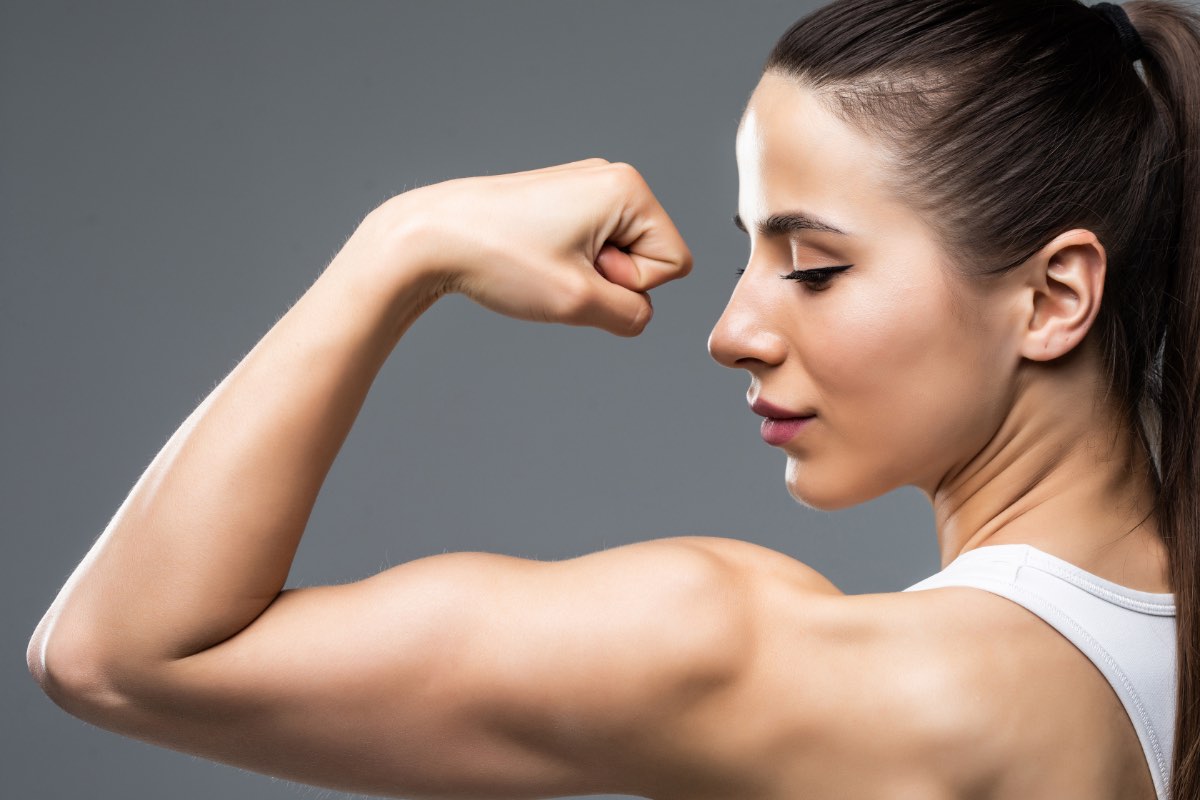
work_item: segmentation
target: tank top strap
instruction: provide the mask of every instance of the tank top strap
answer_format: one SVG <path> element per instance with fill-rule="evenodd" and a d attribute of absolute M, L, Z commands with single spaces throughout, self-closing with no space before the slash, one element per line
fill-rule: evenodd
<path fill-rule="evenodd" d="M 1119 697 L 1136 730 L 1153 777 L 1158 800 L 1167 800 L 1174 733 L 1176 693 L 1176 658 L 1175 597 L 1173 593 L 1154 593 L 1133 589 L 1103 578 L 1024 542 L 982 546 L 962 553 L 942 570 L 902 590 L 917 591 L 949 586 L 976 587 L 1007 598 L 1036 614 L 1074 644 L 1099 669 Z"/>

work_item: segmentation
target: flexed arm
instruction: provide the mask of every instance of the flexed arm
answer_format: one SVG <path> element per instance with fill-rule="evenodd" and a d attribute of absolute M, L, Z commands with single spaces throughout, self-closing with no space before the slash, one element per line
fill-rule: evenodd
<path fill-rule="evenodd" d="M 137 667 L 181 658 L 217 644 L 247 626 L 281 591 L 317 494 L 381 367 L 410 325 L 444 293 L 460 290 L 487 307 L 521 318 L 602 326 L 627 336 L 642 330 L 649 300 L 637 291 L 681 274 L 686 248 L 648 191 L 627 181 L 628 170 L 596 159 L 510 175 L 448 181 L 396 196 L 368 215 L 319 278 L 184 421 L 155 457 L 52 606 L 31 644 L 31 667 L 49 676 L 83 662 Z M 594 263 L 602 252 L 615 277 L 603 279 Z M 630 269 L 633 257 L 648 265 L 644 277 Z M 632 257 L 613 248 L 612 241 L 631 248 Z"/>
<path fill-rule="evenodd" d="M 492 309 L 523 319 L 600 327 L 620 335 L 636 335 L 649 319 L 648 289 L 689 272 L 692 258 L 670 221 L 631 166 L 592 160 L 529 172 L 445 182 L 394 197 L 367 216 L 324 272 L 170 437 L 56 598 L 28 645 L 29 667 L 55 701 L 76 715 L 127 735 L 256 770 L 349 790 L 451 796 L 473 791 L 520 796 L 644 788 L 669 771 L 708 779 L 720 772 L 720 762 L 669 733 L 719 716 L 711 702 L 752 649 L 736 570 L 690 537 L 651 541 L 551 564 L 485 553 L 448 553 L 407 562 L 358 583 L 281 591 L 318 491 L 382 364 L 414 320 L 446 292 L 457 291 Z"/>

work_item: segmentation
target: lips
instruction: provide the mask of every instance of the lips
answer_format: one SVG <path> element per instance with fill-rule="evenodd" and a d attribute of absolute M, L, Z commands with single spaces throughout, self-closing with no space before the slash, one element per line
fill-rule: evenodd
<path fill-rule="evenodd" d="M 805 418 L 815 416 L 815 412 L 810 409 L 798 410 L 791 410 L 772 404 L 761 398 L 759 398 L 749 405 L 754 413 L 764 417 L 775 419 L 788 419 Z"/>

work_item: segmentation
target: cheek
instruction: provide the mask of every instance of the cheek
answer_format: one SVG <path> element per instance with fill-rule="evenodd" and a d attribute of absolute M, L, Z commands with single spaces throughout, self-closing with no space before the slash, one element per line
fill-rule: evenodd
<path fill-rule="evenodd" d="M 963 448 L 978 441 L 992 414 L 983 412 L 996 391 L 988 378 L 985 338 L 981 331 L 971 331 L 952 313 L 950 296 L 940 284 L 865 285 L 865 281 L 806 317 L 806 329 L 798 337 L 799 354 L 814 387 L 826 421 L 818 455 L 821 465 L 804 476 L 804 455 L 789 465 L 789 484 L 796 490 L 802 485 L 816 493 L 803 501 L 838 507 L 863 502 L 897 487 L 926 479 L 928 473 L 961 459 Z M 810 482 L 818 481 L 827 488 L 823 492 Z"/>

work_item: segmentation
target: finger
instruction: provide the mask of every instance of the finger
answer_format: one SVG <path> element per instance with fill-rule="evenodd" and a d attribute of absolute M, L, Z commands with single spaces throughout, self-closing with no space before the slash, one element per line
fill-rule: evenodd
<path fill-rule="evenodd" d="M 614 230 L 606 237 L 614 244 L 627 253 L 638 273 L 638 283 L 633 288 L 644 291 L 689 274 L 693 264 L 692 254 L 674 223 L 638 171 L 623 161 L 612 165 L 618 180 L 622 212 Z"/>
<path fill-rule="evenodd" d="M 632 287 L 645 292 L 666 282 L 690 275 L 693 264 L 693 257 L 690 250 L 672 223 L 668 219 L 665 226 L 651 227 L 627 247 L 628 256 L 634 265 L 640 278 L 640 285 Z"/>
<path fill-rule="evenodd" d="M 609 281 L 628 289 L 636 291 L 640 290 L 641 283 L 638 268 L 628 254 L 621 250 L 611 243 L 605 243 L 596 258 L 595 265 L 598 272 Z"/>
<path fill-rule="evenodd" d="M 597 273 L 593 273 L 590 289 L 579 317 L 579 323 L 603 329 L 619 336 L 630 337 L 640 334 L 653 316 L 653 308 L 648 294 L 628 289 L 611 282 Z"/>

